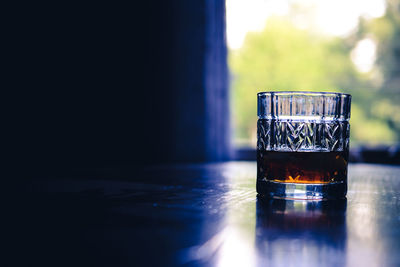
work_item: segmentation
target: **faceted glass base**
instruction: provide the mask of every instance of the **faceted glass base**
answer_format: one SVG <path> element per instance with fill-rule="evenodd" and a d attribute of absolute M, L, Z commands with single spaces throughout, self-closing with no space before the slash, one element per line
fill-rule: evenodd
<path fill-rule="evenodd" d="M 347 191 L 347 183 L 343 182 L 339 183 L 319 184 L 309 184 L 287 183 L 283 183 L 261 180 L 257 180 L 257 193 L 262 196 L 269 198 L 288 199 L 297 199 L 314 200 L 337 199 L 345 198 Z"/>

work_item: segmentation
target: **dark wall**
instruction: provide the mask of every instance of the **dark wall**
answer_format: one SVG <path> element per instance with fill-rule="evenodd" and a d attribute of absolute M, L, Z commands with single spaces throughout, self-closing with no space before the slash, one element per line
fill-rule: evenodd
<path fill-rule="evenodd" d="M 225 1 L 198 0 L 182 1 L 143 1 L 130 5 L 96 3 L 35 6 L 14 23 L 15 31 L 20 32 L 14 64 L 19 71 L 12 89 L 18 101 L 11 116 L 16 125 L 11 144 L 14 148 L 12 156 L 26 172 L 36 174 L 61 171 L 72 167 L 92 167 L 125 164 L 146 164 L 172 162 L 215 161 L 229 159 L 229 124 L 225 35 Z"/>

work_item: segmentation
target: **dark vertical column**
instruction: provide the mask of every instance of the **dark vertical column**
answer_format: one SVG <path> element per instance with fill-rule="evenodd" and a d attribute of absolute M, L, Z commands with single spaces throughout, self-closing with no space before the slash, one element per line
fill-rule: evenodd
<path fill-rule="evenodd" d="M 170 136 L 167 141 L 169 149 L 169 153 L 168 157 L 170 161 L 179 162 L 202 161 L 208 160 L 205 155 L 206 141 L 205 113 L 207 108 L 205 104 L 204 71 L 205 67 L 204 63 L 205 41 L 205 12 L 203 0 L 188 1 L 182 0 L 174 1 L 172 31 L 174 36 L 171 36 L 173 47 L 170 53 L 172 54 L 170 65 L 165 67 L 171 70 L 172 82 L 171 87 L 172 101 L 169 105 L 173 111 L 173 116 L 170 128 Z"/>
<path fill-rule="evenodd" d="M 205 40 L 206 47 L 204 56 L 205 64 L 204 81 L 205 79 L 205 92 L 206 100 L 205 104 L 207 108 L 206 113 L 206 125 L 207 129 L 206 136 L 206 141 L 207 145 L 206 156 L 208 160 L 225 160 L 230 158 L 230 121 L 228 85 L 226 36 L 225 25 L 226 21 L 225 16 L 225 1 L 220 1 L 206 0 L 206 17 Z"/>
<path fill-rule="evenodd" d="M 171 93 L 174 97 L 171 104 L 174 111 L 174 126 L 169 139 L 170 157 L 171 161 L 218 161 L 228 159 L 230 154 L 229 149 L 229 102 L 227 82 L 227 52 L 225 38 L 225 1 L 198 0 L 196 1 L 175 1 L 173 28 L 173 51 L 171 61 L 173 68 Z"/>

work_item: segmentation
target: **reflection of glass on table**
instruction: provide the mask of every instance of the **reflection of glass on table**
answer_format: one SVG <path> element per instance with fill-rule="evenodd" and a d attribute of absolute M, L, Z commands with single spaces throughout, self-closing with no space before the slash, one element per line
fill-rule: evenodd
<path fill-rule="evenodd" d="M 276 266 L 280 266 L 283 262 L 289 266 L 299 266 L 303 262 L 312 263 L 316 265 L 331 266 L 345 266 L 345 257 L 347 237 L 346 230 L 346 217 L 347 199 L 320 201 L 290 200 L 258 198 L 256 206 L 256 236 L 257 258 L 260 265 Z M 325 262 L 318 262 L 319 259 L 325 259 Z M 336 255 L 336 257 L 331 257 L 331 255 Z M 326 262 L 327 259 L 332 262 Z"/>

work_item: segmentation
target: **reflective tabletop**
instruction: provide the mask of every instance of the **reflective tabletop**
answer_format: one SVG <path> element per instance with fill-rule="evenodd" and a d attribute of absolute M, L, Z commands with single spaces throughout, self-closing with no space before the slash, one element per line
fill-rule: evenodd
<path fill-rule="evenodd" d="M 256 162 L 228 162 L 215 164 L 199 164 L 150 167 L 140 170 L 115 169 L 100 170 L 94 175 L 48 180 L 38 180 L 28 183 L 22 203 L 24 207 L 21 254 L 34 264 L 98 266 L 321 266 L 400 266 L 400 167 L 368 164 L 350 164 L 349 169 L 349 187 L 347 199 L 334 201 L 310 201 L 272 200 L 257 198 L 255 189 L 256 175 Z"/>

